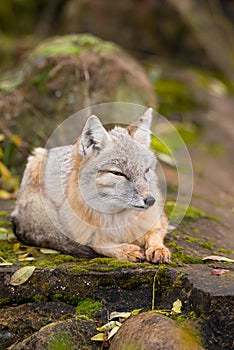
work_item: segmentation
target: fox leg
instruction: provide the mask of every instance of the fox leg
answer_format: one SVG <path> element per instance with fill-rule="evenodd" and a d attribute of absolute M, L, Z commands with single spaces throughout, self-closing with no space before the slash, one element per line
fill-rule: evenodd
<path fill-rule="evenodd" d="M 123 243 L 121 244 L 107 244 L 97 248 L 92 247 L 96 252 L 105 256 L 116 258 L 123 261 L 128 261 L 135 262 L 145 260 L 145 257 L 143 249 L 141 247 L 134 244 Z"/>
<path fill-rule="evenodd" d="M 160 219 L 159 223 L 158 223 L 152 228 L 148 231 L 144 237 L 145 245 L 145 250 L 146 260 L 155 263 L 160 263 L 169 262 L 170 260 L 170 251 L 165 246 L 163 242 L 165 236 L 167 232 L 167 228 L 168 224 L 167 219 L 164 213 L 163 213 Z"/>

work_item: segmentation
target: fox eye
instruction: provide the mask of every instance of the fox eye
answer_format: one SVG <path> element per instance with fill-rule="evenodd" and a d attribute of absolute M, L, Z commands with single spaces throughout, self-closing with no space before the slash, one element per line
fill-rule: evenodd
<path fill-rule="evenodd" d="M 118 171 L 110 171 L 110 173 L 115 174 L 113 175 L 124 177 L 128 180 L 129 180 L 129 177 L 123 173 Z"/>
<path fill-rule="evenodd" d="M 109 172 L 115 175 L 118 176 L 126 177 L 126 175 L 120 172 L 116 171 L 111 171 Z"/>
<path fill-rule="evenodd" d="M 145 171 L 145 173 L 148 173 L 150 170 L 150 168 L 147 168 Z"/>

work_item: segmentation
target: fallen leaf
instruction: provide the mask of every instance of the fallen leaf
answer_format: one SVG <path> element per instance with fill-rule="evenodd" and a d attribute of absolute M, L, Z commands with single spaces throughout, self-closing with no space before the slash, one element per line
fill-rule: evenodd
<path fill-rule="evenodd" d="M 110 321 L 111 320 L 115 318 L 127 318 L 131 316 L 131 312 L 117 312 L 115 311 L 111 313 L 109 317 Z"/>
<path fill-rule="evenodd" d="M 180 314 L 181 312 L 182 303 L 180 299 L 178 299 L 173 303 L 172 312 L 176 314 Z"/>
<path fill-rule="evenodd" d="M 0 192 L 0 199 L 10 199 L 14 196 L 12 194 L 6 191 L 1 189 Z"/>
<path fill-rule="evenodd" d="M 61 252 L 52 249 L 42 248 L 40 250 L 41 253 L 46 254 L 58 254 Z"/>
<path fill-rule="evenodd" d="M 10 266 L 14 264 L 10 262 L 9 262 L 3 258 L 1 256 L 0 258 L 2 262 L 0 262 L 0 266 Z"/>
<path fill-rule="evenodd" d="M 18 251 L 20 247 L 20 243 L 16 243 L 14 244 L 13 245 L 13 251 L 14 253 Z"/>
<path fill-rule="evenodd" d="M 120 326 L 117 326 L 115 327 L 109 332 L 107 340 L 111 339 L 119 330 L 121 326 L 121 323 Z"/>
<path fill-rule="evenodd" d="M 152 310 L 152 312 L 159 314 L 166 315 L 164 316 L 169 316 L 170 314 L 170 312 L 161 310 Z"/>
<path fill-rule="evenodd" d="M 131 312 L 131 316 L 134 316 L 139 314 L 143 309 L 142 308 L 140 309 L 136 309 Z"/>
<path fill-rule="evenodd" d="M 1 133 L 0 136 L 0 141 L 1 143 L 4 139 L 5 141 L 6 136 L 5 135 Z"/>
<path fill-rule="evenodd" d="M 211 273 L 213 276 L 217 276 L 226 275 L 231 273 L 231 271 L 226 269 L 213 269 Z"/>
<path fill-rule="evenodd" d="M 25 266 L 25 267 L 18 269 L 11 277 L 10 281 L 10 285 L 17 286 L 22 284 L 26 282 L 32 275 L 35 269 L 35 266 Z"/>
<path fill-rule="evenodd" d="M 110 330 L 117 326 L 118 327 L 122 326 L 121 325 L 121 323 L 117 321 L 111 321 L 109 322 L 104 325 L 100 327 L 95 328 L 100 332 L 105 332 Z"/>
<path fill-rule="evenodd" d="M 18 257 L 18 261 L 31 261 L 35 260 L 34 257 L 30 256 L 29 257 L 27 252 L 26 254 L 20 255 Z"/>
<path fill-rule="evenodd" d="M 11 138 L 13 143 L 18 147 L 22 147 L 23 143 L 23 142 L 22 138 L 18 135 L 14 134 Z"/>
<path fill-rule="evenodd" d="M 91 340 L 96 341 L 102 341 L 102 342 L 106 340 L 105 337 L 105 333 L 99 333 L 95 335 L 91 338 Z"/>
<path fill-rule="evenodd" d="M 0 161 L 0 172 L 3 178 L 10 178 L 12 176 L 10 170 L 6 167 L 2 161 Z"/>
<path fill-rule="evenodd" d="M 204 261 L 211 260 L 215 261 L 230 262 L 234 262 L 234 260 L 223 256 L 219 256 L 213 255 L 211 256 L 207 256 L 202 259 Z"/>

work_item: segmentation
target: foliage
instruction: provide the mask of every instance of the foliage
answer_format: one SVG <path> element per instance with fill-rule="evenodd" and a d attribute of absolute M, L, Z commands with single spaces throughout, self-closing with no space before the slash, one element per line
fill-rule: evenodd
<path fill-rule="evenodd" d="M 19 150 L 17 149 L 22 149 L 24 145 L 23 141 L 19 135 L 11 134 L 12 133 L 0 133 L 0 199 L 7 199 L 14 198 L 19 186 L 19 177 L 15 174 L 17 174 L 15 167 L 10 167 L 10 163 L 11 157 Z"/>

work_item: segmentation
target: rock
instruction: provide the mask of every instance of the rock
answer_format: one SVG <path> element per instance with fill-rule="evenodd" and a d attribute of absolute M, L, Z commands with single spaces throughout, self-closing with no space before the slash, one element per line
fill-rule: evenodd
<path fill-rule="evenodd" d="M 159 350 L 186 350 L 190 349 L 197 350 L 205 349 L 198 344 L 190 333 L 184 329 L 175 321 L 165 316 L 151 312 L 146 312 L 132 317 L 125 321 L 111 343 L 110 350 L 146 350 L 150 349 Z"/>
<path fill-rule="evenodd" d="M 58 349 L 63 350 L 88 350 L 86 349 L 94 350 L 99 349 L 98 345 L 91 341 L 92 335 L 96 332 L 95 327 L 93 322 L 88 320 L 79 319 L 79 317 L 73 317 L 73 318 L 55 323 L 50 324 L 43 328 L 26 339 L 9 347 L 9 349 L 14 350 L 42 350 L 54 350 Z"/>
<path fill-rule="evenodd" d="M 182 313 L 185 318 L 192 319 L 195 325 L 200 327 L 202 340 L 207 348 L 211 350 L 229 350 L 232 346 L 234 311 L 233 281 L 234 277 L 232 266 L 229 266 L 230 274 L 223 277 L 214 276 L 211 274 L 213 266 L 194 264 L 190 266 L 172 267 L 157 267 L 146 263 L 136 264 L 119 262 L 115 259 L 103 258 L 99 258 L 88 261 L 78 259 L 76 263 L 69 263 L 53 268 L 37 268 L 29 280 L 23 284 L 15 287 L 9 285 L 10 277 L 17 268 L 16 266 L 0 268 L 0 280 L 3 281 L 0 291 L 0 304 L 5 305 L 10 305 L 25 302 L 35 301 L 35 299 L 43 298 L 43 301 L 65 301 L 74 305 L 78 305 L 80 300 L 87 298 L 102 301 L 102 308 L 95 316 L 106 322 L 107 312 L 118 311 L 129 311 L 140 308 L 147 310 L 152 309 L 152 296 L 153 290 L 152 286 L 154 283 L 155 308 L 170 310 L 174 301 L 180 299 L 182 303 Z"/>
<path fill-rule="evenodd" d="M 13 307 L 6 307 L 1 309 L 0 318 L 0 347 L 4 349 L 7 344 L 8 346 L 14 342 L 23 338 L 29 336 L 34 332 L 39 330 L 43 326 L 49 323 L 57 321 L 66 316 L 75 312 L 75 307 L 61 302 L 36 302 L 34 303 L 28 303 L 21 305 Z"/>
<path fill-rule="evenodd" d="M 4 143 L 11 143 L 11 151 L 8 166 L 21 166 L 32 146 L 38 145 L 43 146 L 58 124 L 71 115 L 88 106 L 109 102 L 129 102 L 154 107 L 156 103 L 155 93 L 143 69 L 139 63 L 118 46 L 112 43 L 103 41 L 90 35 L 80 34 L 47 39 L 36 47 L 25 60 L 17 72 L 5 77 L 0 84 L 0 101 L 1 127 L 7 137 Z M 11 138 L 13 134 L 19 135 L 23 141 L 16 150 L 12 145 Z"/>

